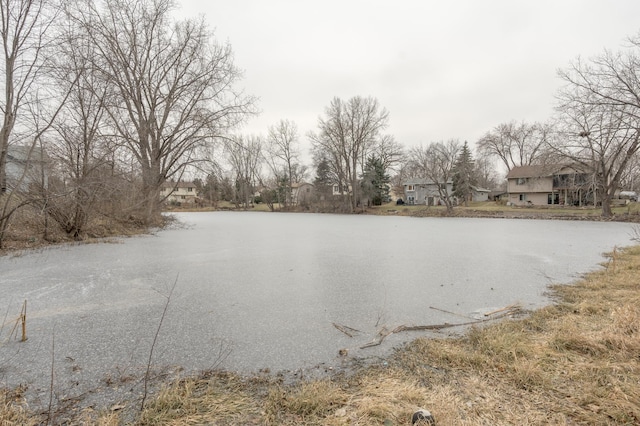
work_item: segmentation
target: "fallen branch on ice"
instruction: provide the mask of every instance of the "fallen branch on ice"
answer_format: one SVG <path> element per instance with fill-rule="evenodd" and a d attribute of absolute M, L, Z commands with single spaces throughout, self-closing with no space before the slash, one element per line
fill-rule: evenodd
<path fill-rule="evenodd" d="M 358 333 L 360 333 L 360 331 L 356 329 L 346 326 L 334 323 L 332 323 L 333 326 L 340 331 L 345 334 L 349 337 L 353 337 L 353 334 Z"/>
<path fill-rule="evenodd" d="M 390 331 L 384 326 L 378 333 L 377 337 L 370 342 L 360 347 L 362 349 L 380 345 L 388 335 L 405 331 L 412 331 L 439 330 L 447 328 L 470 325 L 496 320 L 508 316 L 518 313 L 521 309 L 518 304 L 514 304 L 485 314 L 486 318 L 460 323 L 448 323 L 411 326 L 401 325 Z"/>
<path fill-rule="evenodd" d="M 385 327 L 384 327 L 378 331 L 378 334 L 376 338 L 375 338 L 370 342 L 360 347 L 360 349 L 362 349 L 380 345 L 388 335 L 392 334 L 395 331 L 390 331 Z"/>

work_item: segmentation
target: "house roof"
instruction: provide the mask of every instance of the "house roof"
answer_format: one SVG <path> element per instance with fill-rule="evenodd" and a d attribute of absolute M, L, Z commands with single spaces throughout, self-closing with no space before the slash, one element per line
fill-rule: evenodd
<path fill-rule="evenodd" d="M 296 188 L 306 186 L 313 186 L 313 184 L 306 182 L 296 182 L 291 184 L 292 188 Z"/>
<path fill-rule="evenodd" d="M 17 161 L 21 162 L 32 161 L 39 161 L 43 162 L 47 161 L 49 157 L 48 158 L 47 152 L 36 146 L 12 145 L 8 147 L 7 154 L 8 158 Z"/>
<path fill-rule="evenodd" d="M 518 166 L 511 169 L 507 175 L 507 179 L 516 178 L 541 177 L 546 176 L 553 174 L 553 170 L 559 166 L 539 165 L 528 165 L 526 166 Z"/>
<path fill-rule="evenodd" d="M 518 166 L 511 169 L 506 177 L 507 179 L 520 178 L 543 177 L 547 177 L 559 174 L 564 171 L 571 173 L 587 173 L 587 168 L 589 167 L 575 163 L 573 164 L 554 164 L 536 165 Z M 570 169 L 570 171 L 565 171 L 565 169 Z"/>
<path fill-rule="evenodd" d="M 477 192 L 489 193 L 492 191 L 488 189 L 475 186 L 471 186 L 471 189 Z"/>

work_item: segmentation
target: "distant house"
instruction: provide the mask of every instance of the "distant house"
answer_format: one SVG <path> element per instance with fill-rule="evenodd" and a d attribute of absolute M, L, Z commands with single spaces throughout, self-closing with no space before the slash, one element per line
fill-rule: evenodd
<path fill-rule="evenodd" d="M 441 191 L 445 191 L 451 198 L 453 195 L 453 181 L 449 180 L 445 183 L 437 183 L 431 180 L 425 179 L 410 179 L 403 184 L 404 192 L 404 202 L 407 204 L 437 205 L 444 204 L 444 200 L 441 199 Z"/>
<path fill-rule="evenodd" d="M 352 192 L 351 191 L 351 185 L 344 185 L 334 184 L 332 187 L 332 195 L 335 196 L 347 195 Z"/>
<path fill-rule="evenodd" d="M 165 182 L 162 186 L 160 193 L 161 199 L 168 203 L 173 203 L 188 204 L 196 202 L 197 194 L 197 190 L 195 184 L 192 182 Z"/>
<path fill-rule="evenodd" d="M 305 182 L 300 182 L 298 183 L 293 183 L 291 189 L 291 201 L 292 205 L 304 205 L 310 203 L 314 188 L 313 184 Z"/>
<path fill-rule="evenodd" d="M 476 202 L 482 202 L 487 201 L 489 200 L 489 196 L 491 192 L 489 189 L 487 189 L 475 186 L 472 186 L 471 189 L 472 198 L 471 201 Z"/>
<path fill-rule="evenodd" d="M 514 205 L 569 205 L 578 206 L 594 204 L 595 186 L 593 179 L 593 173 L 577 165 L 556 165 L 535 165 L 515 167 L 507 174 L 507 182 L 508 202 Z"/>
<path fill-rule="evenodd" d="M 39 147 L 29 146 L 9 146 L 7 151 L 6 164 L 6 189 L 11 190 L 26 190 L 33 184 L 48 187 L 48 170 L 50 161 L 46 152 Z"/>

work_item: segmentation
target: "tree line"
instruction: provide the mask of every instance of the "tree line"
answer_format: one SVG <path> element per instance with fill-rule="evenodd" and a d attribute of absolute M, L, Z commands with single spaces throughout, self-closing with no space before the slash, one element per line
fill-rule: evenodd
<path fill-rule="evenodd" d="M 4 55 L 4 95 L 2 105 L 3 122 L 0 131 L 0 245 L 8 231 L 12 217 L 27 205 L 42 211 L 46 223 L 50 218 L 69 235 L 80 238 L 90 217 L 101 217 L 118 222 L 138 222 L 143 225 L 157 223 L 160 211 L 160 190 L 165 182 L 179 178 L 191 167 L 196 167 L 206 159 L 206 151 L 228 137 L 229 132 L 254 112 L 255 99 L 236 88 L 242 74 L 234 64 L 231 46 L 216 41 L 203 19 L 173 19 L 176 4 L 171 0 L 80 0 L 71 2 L 50 0 L 1 0 L 0 6 Z M 26 166 L 17 174 L 8 169 L 11 152 L 28 147 L 26 157 L 14 159 Z M 46 161 L 51 168 L 39 178 L 31 175 L 35 166 Z"/>
<path fill-rule="evenodd" d="M 410 178 L 422 178 L 436 184 L 440 191 L 440 196 L 450 213 L 457 201 L 468 203 L 474 188 L 500 189 L 506 183 L 499 170 L 508 171 L 521 166 L 570 165 L 591 175 L 591 180 L 599 195 L 603 216 L 611 216 L 611 201 L 620 189 L 638 189 L 638 167 L 640 92 L 639 65 L 640 40 L 639 36 L 629 38 L 627 45 L 617 51 L 606 50 L 598 56 L 585 60 L 578 58 L 557 73 L 564 86 L 556 93 L 555 113 L 545 122 L 506 121 L 489 130 L 471 147 L 468 142 L 455 139 L 439 141 L 407 149 L 391 135 L 385 133 L 389 123 L 389 113 L 375 98 L 356 96 L 346 100 L 334 97 L 318 120 L 318 130 L 306 135 L 311 144 L 314 176 L 308 176 L 306 167 L 300 166 L 298 156 L 288 156 L 282 147 L 273 151 L 274 129 L 270 129 L 266 142 L 256 146 L 270 146 L 269 155 L 273 161 L 276 151 L 281 162 L 268 161 L 273 180 L 270 186 L 279 188 L 275 195 L 266 199 L 276 199 L 285 204 L 294 180 L 311 179 L 316 189 L 316 202 L 331 200 L 334 204 L 341 203 L 343 211 L 354 211 L 365 203 L 378 202 L 387 196 L 389 187 L 397 194 L 403 194 L 403 183 Z M 285 164 L 291 165 L 292 157 L 299 173 L 286 172 Z M 453 194 L 445 190 L 447 182 L 453 182 Z M 295 124 L 283 120 L 276 128 L 286 123 L 289 128 L 295 128 Z M 298 135 L 294 131 L 288 140 L 297 143 Z"/>
<path fill-rule="evenodd" d="M 390 187 L 398 194 L 407 177 L 420 177 L 436 182 L 454 181 L 455 197 L 467 203 L 472 186 L 492 188 L 502 184 L 495 163 L 509 170 L 516 166 L 568 162 L 590 168 L 603 195 L 603 215 L 611 215 L 610 202 L 616 190 L 633 181 L 638 166 L 640 93 L 638 74 L 639 37 L 631 37 L 626 47 L 585 60 L 579 58 L 558 73 L 565 85 L 557 94 L 557 113 L 545 123 L 505 122 L 488 131 L 471 149 L 468 143 L 453 139 L 407 149 L 388 132 L 390 113 L 373 97 L 355 96 L 349 99 L 333 98 L 318 119 L 317 129 L 305 135 L 311 145 L 312 167 L 302 164 L 297 124 L 284 118 L 268 128 L 265 136 L 237 133 L 243 123 L 256 112 L 256 99 L 238 88 L 243 73 L 234 65 L 231 45 L 218 42 L 202 18 L 174 19 L 174 0 L 0 0 L 2 49 L 4 54 L 2 121 L 0 129 L 0 248 L 16 216 L 30 213 L 46 235 L 55 228 L 76 239 L 84 238 L 88 223 L 97 221 L 148 226 L 160 220 L 162 187 L 196 175 L 201 196 L 213 202 L 224 199 L 246 208 L 258 198 L 272 207 L 292 207 L 295 186 L 305 180 L 315 184 L 316 201 L 352 212 L 369 203 L 378 204 L 388 199 Z M 454 208 L 448 194 L 442 194 L 448 209 Z M 11 162 L 22 164 L 18 171 L 10 169 Z"/>

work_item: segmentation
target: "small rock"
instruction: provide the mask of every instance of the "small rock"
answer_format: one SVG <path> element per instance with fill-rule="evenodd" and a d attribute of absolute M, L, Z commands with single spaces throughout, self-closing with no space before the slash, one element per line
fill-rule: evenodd
<path fill-rule="evenodd" d="M 435 420 L 432 414 L 428 410 L 424 409 L 420 409 L 414 413 L 412 417 L 412 425 L 429 425 L 434 426 L 436 425 Z"/>
<path fill-rule="evenodd" d="M 346 410 L 345 408 L 341 408 L 337 410 L 336 409 L 335 416 L 338 417 L 345 417 L 346 415 Z"/>

